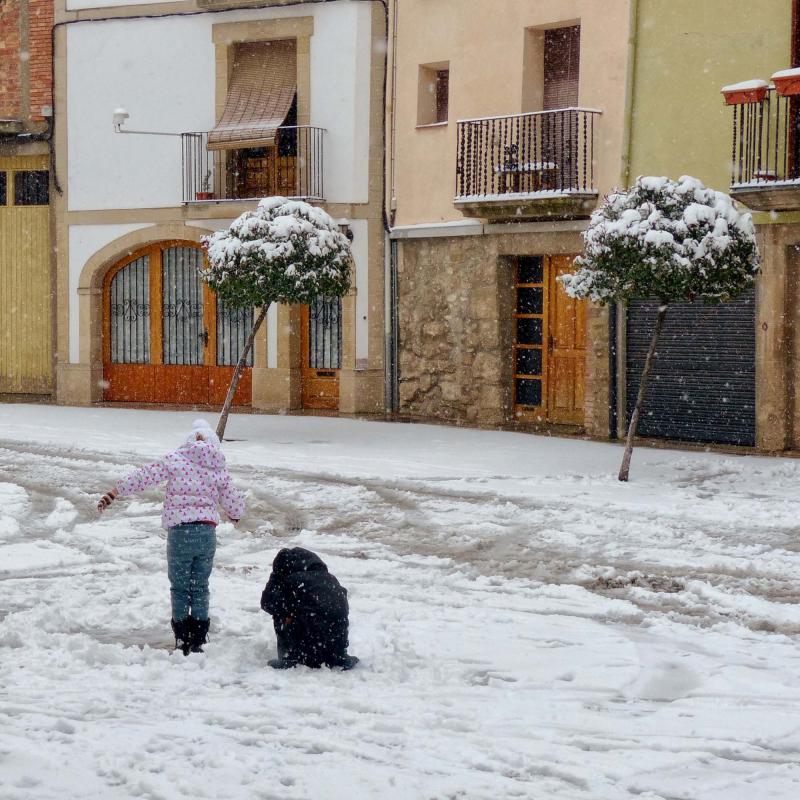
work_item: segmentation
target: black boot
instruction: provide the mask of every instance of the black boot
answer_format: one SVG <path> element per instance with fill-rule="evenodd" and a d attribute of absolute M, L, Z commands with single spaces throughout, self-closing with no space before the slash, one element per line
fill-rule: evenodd
<path fill-rule="evenodd" d="M 270 660 L 267 663 L 271 668 L 281 670 L 290 669 L 298 665 L 298 660 L 288 657 L 283 658 L 278 658 Z"/>
<path fill-rule="evenodd" d="M 184 655 L 188 656 L 191 646 L 191 640 L 190 617 L 181 621 L 171 620 L 171 624 L 176 642 L 176 649 L 180 648 Z"/>
<path fill-rule="evenodd" d="M 190 615 L 188 619 L 190 624 L 190 651 L 194 653 L 204 652 L 202 647 L 207 641 L 207 636 L 210 624 L 210 619 L 198 620 Z"/>
<path fill-rule="evenodd" d="M 343 654 L 326 658 L 325 665 L 331 668 L 339 668 L 345 671 L 352 669 L 359 663 L 359 658 L 345 653 Z"/>

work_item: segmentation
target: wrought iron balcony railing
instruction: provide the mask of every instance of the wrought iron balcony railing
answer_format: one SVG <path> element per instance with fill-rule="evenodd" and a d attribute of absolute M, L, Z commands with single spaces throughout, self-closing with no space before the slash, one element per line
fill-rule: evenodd
<path fill-rule="evenodd" d="M 773 189 L 800 183 L 800 96 L 783 96 L 777 93 L 773 86 L 761 91 L 763 100 L 733 104 L 732 182 L 732 189 Z"/>
<path fill-rule="evenodd" d="M 279 195 L 297 199 L 323 200 L 323 149 L 324 129 L 311 126 L 285 126 L 279 128 L 273 144 L 242 149 L 208 149 L 208 132 L 186 133 L 182 135 L 183 203 L 214 200 L 244 200 Z"/>
<path fill-rule="evenodd" d="M 594 193 L 594 119 L 602 112 L 594 109 L 566 108 L 546 111 L 459 121 L 456 201 L 473 200 L 511 199 L 517 196 L 583 194 Z"/>

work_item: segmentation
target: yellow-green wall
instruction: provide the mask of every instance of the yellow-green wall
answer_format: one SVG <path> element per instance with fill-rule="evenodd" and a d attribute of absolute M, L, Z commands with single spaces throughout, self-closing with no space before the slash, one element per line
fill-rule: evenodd
<path fill-rule="evenodd" d="M 638 0 L 638 18 L 633 93 L 629 184 L 640 174 L 670 176 L 693 175 L 715 189 L 727 191 L 730 183 L 732 111 L 724 106 L 720 88 L 724 85 L 757 78 L 767 80 L 775 71 L 790 67 L 791 0 L 725 0 Z"/>

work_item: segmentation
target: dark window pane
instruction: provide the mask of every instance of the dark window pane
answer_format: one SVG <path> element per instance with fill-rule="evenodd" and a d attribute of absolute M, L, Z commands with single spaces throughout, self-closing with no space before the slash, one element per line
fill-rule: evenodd
<path fill-rule="evenodd" d="M 436 74 L 436 122 L 448 122 L 449 87 L 449 70 L 438 70 Z"/>
<path fill-rule="evenodd" d="M 0 206 L 5 206 L 7 203 L 7 172 L 0 172 Z"/>
<path fill-rule="evenodd" d="M 542 393 L 540 380 L 520 379 L 516 379 L 516 403 L 522 405 L 537 406 L 541 405 L 541 399 Z"/>
<path fill-rule="evenodd" d="M 18 206 L 45 205 L 49 204 L 49 195 L 48 174 L 47 170 L 35 171 L 19 171 L 14 173 L 14 203 Z"/>
<path fill-rule="evenodd" d="M 532 314 L 541 314 L 543 311 L 543 288 L 519 288 L 517 291 L 517 313 Z"/>
<path fill-rule="evenodd" d="M 517 283 L 543 283 L 543 261 L 542 257 L 521 257 L 518 259 L 517 278 Z"/>
<path fill-rule="evenodd" d="M 517 319 L 517 333 L 516 344 L 542 344 L 542 319 Z"/>
<path fill-rule="evenodd" d="M 531 375 L 541 375 L 542 369 L 542 354 L 541 350 L 535 349 L 518 349 L 516 352 L 516 371 L 518 374 Z"/>

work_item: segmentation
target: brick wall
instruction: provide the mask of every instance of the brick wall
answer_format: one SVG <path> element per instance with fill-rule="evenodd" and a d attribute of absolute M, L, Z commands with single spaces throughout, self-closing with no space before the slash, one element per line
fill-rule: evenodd
<path fill-rule="evenodd" d="M 52 105 L 52 77 L 51 64 L 52 60 L 51 33 L 53 22 L 53 0 L 28 0 L 29 8 L 28 26 L 29 30 L 30 109 L 32 120 L 42 120 L 41 107 Z"/>
<path fill-rule="evenodd" d="M 0 119 L 19 118 L 21 111 L 21 91 L 19 55 L 21 46 L 20 35 L 20 0 L 6 0 L 0 4 Z"/>
<path fill-rule="evenodd" d="M 0 0 L 0 119 L 23 119 L 36 122 L 43 119 L 41 112 L 42 107 L 52 105 L 51 64 L 51 32 L 53 24 L 53 0 Z M 29 97 L 29 108 L 23 108 L 25 88 Z"/>

